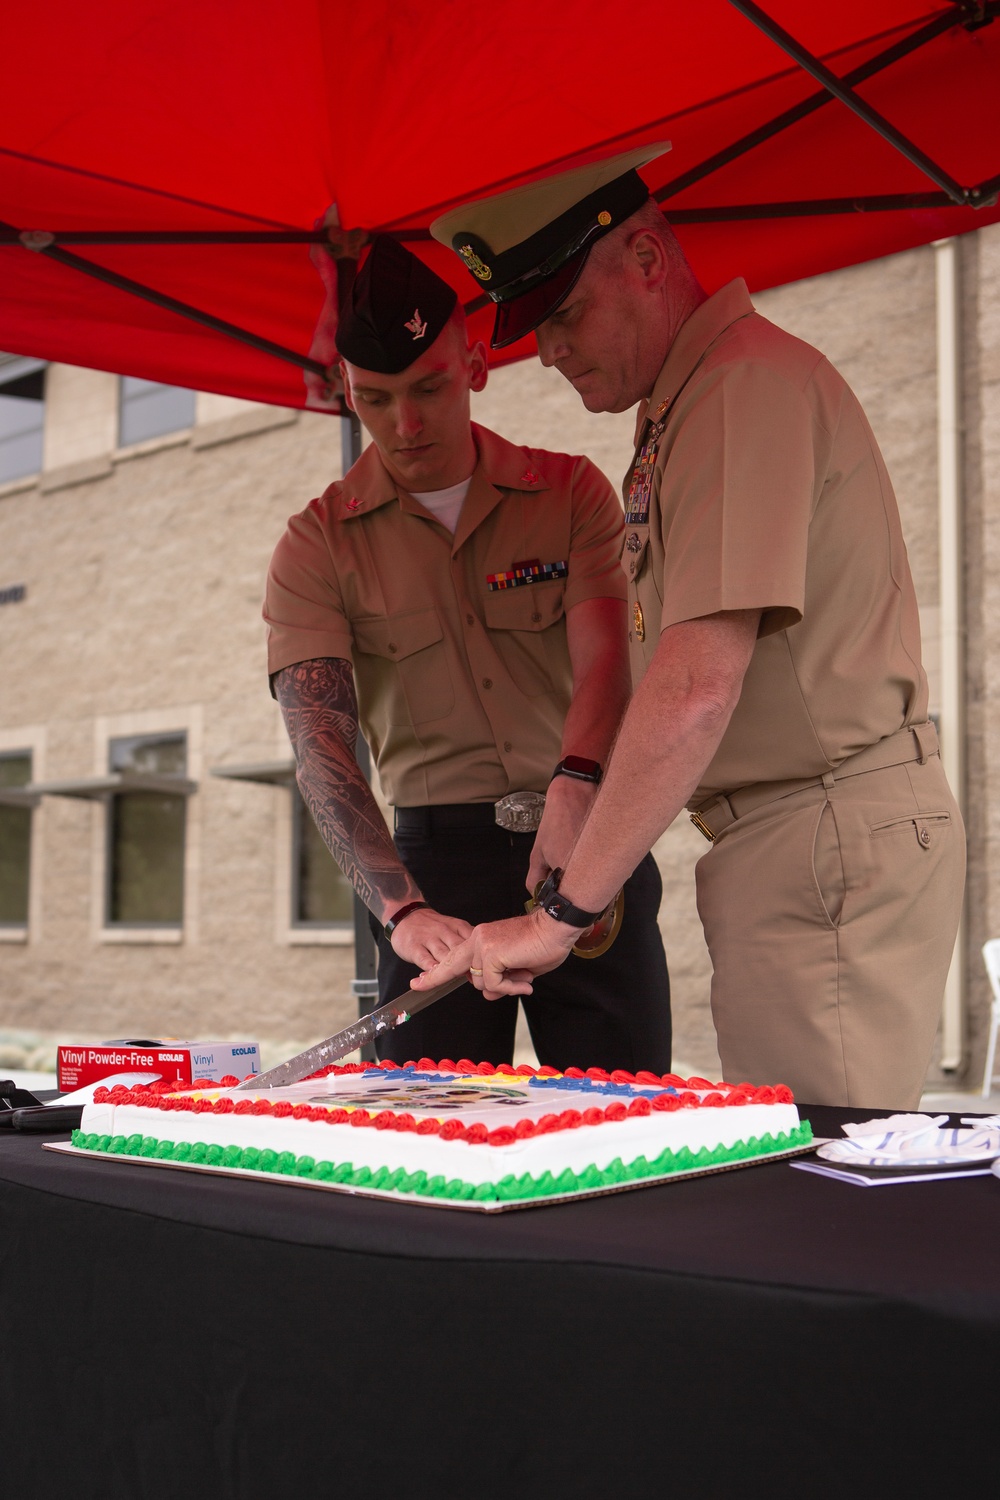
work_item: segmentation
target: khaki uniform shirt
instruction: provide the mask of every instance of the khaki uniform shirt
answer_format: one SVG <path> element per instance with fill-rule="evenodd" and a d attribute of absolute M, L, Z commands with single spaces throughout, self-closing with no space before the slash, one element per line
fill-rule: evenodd
<path fill-rule="evenodd" d="M 625 481 L 626 532 L 622 561 L 630 586 L 629 617 L 633 678 L 638 681 L 656 649 L 661 628 L 721 611 L 762 609 L 760 632 L 735 713 L 690 805 L 749 784 L 821 775 L 855 753 L 927 714 L 927 682 L 921 666 L 918 611 L 891 483 L 864 412 L 844 380 L 818 351 L 779 329 L 754 311 L 744 282 L 735 280 L 700 306 L 680 329 L 637 425 L 637 458 Z M 649 515 L 643 519 L 643 440 Z"/>
<path fill-rule="evenodd" d="M 513 790 L 544 790 L 560 756 L 563 724 L 573 691 L 566 627 L 566 611 L 588 598 L 626 596 L 619 563 L 623 512 L 608 480 L 585 458 L 518 447 L 473 424 L 479 458 L 454 537 L 412 495 L 398 489 L 371 444 L 347 475 L 291 520 L 271 560 L 264 611 L 268 627 L 268 666 L 270 674 L 302 660 L 336 657 L 353 660 L 361 723 L 389 802 L 403 807 L 494 800 Z M 511 573 L 519 563 L 555 564 L 548 577 L 519 585 L 490 588 L 491 576 Z"/>

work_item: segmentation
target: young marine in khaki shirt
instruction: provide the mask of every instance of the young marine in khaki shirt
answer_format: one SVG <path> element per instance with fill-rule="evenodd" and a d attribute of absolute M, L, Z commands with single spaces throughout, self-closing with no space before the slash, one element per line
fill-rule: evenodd
<path fill-rule="evenodd" d="M 379 235 L 360 272 L 337 332 L 348 398 L 374 440 L 347 475 L 291 520 L 272 560 L 267 586 L 268 666 L 296 754 L 299 785 L 326 842 L 371 910 L 379 946 L 379 994 L 385 1002 L 468 935 L 474 922 L 513 915 L 550 870 L 565 863 L 590 806 L 628 695 L 621 508 L 607 480 L 584 458 L 518 447 L 470 422 L 470 393 L 486 384 L 485 350 L 471 347 L 454 291 L 394 240 Z M 654 863 L 646 858 L 626 887 L 624 923 L 616 944 L 599 959 L 575 959 L 525 1006 L 539 1058 L 555 1066 L 670 1067 L 669 989 L 657 918 L 661 887 Z M 491 1006 L 468 986 L 383 1039 L 382 1056 L 511 1061 L 517 1000 Z M 396 822 L 393 840 L 353 756 L 360 723 Z M 511 827 L 511 801 L 545 802 L 536 833 Z"/>

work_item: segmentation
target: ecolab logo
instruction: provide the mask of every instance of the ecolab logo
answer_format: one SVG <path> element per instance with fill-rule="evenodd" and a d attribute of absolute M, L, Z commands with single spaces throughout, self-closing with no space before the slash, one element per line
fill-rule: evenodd
<path fill-rule="evenodd" d="M 257 1052 L 257 1047 L 255 1046 L 237 1047 L 232 1048 L 232 1056 L 256 1056 Z"/>

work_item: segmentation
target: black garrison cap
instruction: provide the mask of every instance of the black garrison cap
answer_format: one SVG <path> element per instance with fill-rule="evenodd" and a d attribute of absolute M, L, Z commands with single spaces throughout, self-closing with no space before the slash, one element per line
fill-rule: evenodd
<path fill-rule="evenodd" d="M 396 374 L 407 368 L 433 344 L 451 317 L 458 300 L 456 292 L 409 250 L 389 235 L 377 234 L 342 309 L 336 333 L 336 347 L 342 358 L 363 369 L 384 374 Z"/>
<path fill-rule="evenodd" d="M 595 243 L 644 205 L 650 193 L 636 169 L 671 148 L 663 141 L 533 182 L 452 210 L 431 223 L 431 234 L 459 254 L 479 286 L 497 305 L 492 348 L 502 348 L 529 333 L 554 312 L 573 288 Z"/>

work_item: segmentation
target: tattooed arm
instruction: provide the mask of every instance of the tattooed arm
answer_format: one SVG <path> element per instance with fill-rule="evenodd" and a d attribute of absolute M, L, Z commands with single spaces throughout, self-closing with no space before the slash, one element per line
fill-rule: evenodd
<path fill-rule="evenodd" d="M 360 897 L 382 923 L 407 902 L 422 900 L 421 892 L 400 859 L 370 787 L 356 761 L 354 749 L 358 733 L 358 711 L 351 663 L 338 657 L 303 661 L 276 673 L 273 684 L 295 755 L 298 787 L 326 845 Z M 394 950 L 402 957 L 424 969 L 429 955 L 435 963 L 472 932 L 468 924 L 429 909 L 412 912 L 391 936 Z"/>

